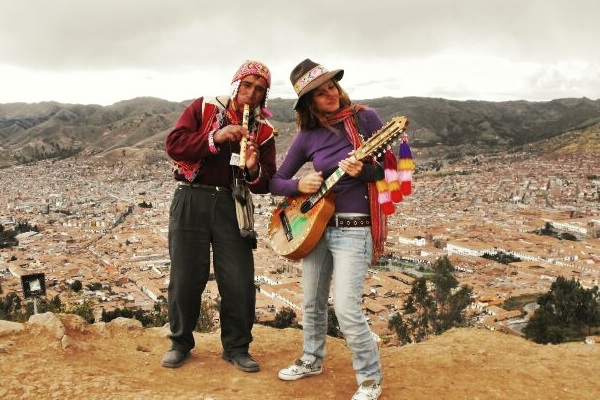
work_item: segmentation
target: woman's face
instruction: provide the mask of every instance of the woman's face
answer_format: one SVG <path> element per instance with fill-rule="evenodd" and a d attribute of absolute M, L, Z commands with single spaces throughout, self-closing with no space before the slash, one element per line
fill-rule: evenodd
<path fill-rule="evenodd" d="M 318 87 L 313 91 L 312 98 L 313 103 L 318 113 L 326 114 L 331 113 L 337 111 L 340 107 L 340 94 L 338 89 L 333 80 L 329 80 Z"/>

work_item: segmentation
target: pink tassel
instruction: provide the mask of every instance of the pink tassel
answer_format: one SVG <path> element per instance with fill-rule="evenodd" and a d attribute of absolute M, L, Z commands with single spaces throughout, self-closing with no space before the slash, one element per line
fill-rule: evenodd
<path fill-rule="evenodd" d="M 395 207 L 391 199 L 390 193 L 388 189 L 388 184 L 385 180 L 381 180 L 376 182 L 376 186 L 378 191 L 378 201 L 380 205 L 381 210 L 384 214 L 389 215 L 393 214 L 395 210 Z"/>
<path fill-rule="evenodd" d="M 262 107 L 261 110 L 264 117 L 268 119 L 273 117 L 273 115 L 271 111 L 265 107 Z"/>
<path fill-rule="evenodd" d="M 397 162 L 393 152 L 392 153 L 391 148 L 389 145 L 385 153 L 384 164 L 384 169 L 385 179 L 388 184 L 388 190 L 390 193 L 392 201 L 395 203 L 402 201 L 403 197 L 398 179 Z"/>
<path fill-rule="evenodd" d="M 407 196 L 412 194 L 412 172 L 415 168 L 411 150 L 408 144 L 408 136 L 404 133 L 401 137 L 401 142 L 399 152 L 399 159 L 397 164 L 398 174 L 398 179 L 402 195 Z"/>

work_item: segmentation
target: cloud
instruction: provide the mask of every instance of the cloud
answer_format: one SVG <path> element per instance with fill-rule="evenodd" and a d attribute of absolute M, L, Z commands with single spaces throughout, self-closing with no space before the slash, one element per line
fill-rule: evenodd
<path fill-rule="evenodd" d="M 294 97 L 289 80 L 289 72 L 301 60 L 308 57 L 330 68 L 346 68 L 345 87 L 353 98 L 422 95 L 437 97 L 496 99 L 517 98 L 543 99 L 551 95 L 562 97 L 586 95 L 591 98 L 600 98 L 597 70 L 600 63 L 600 51 L 596 42 L 600 32 L 596 19 L 600 12 L 600 2 L 593 0 L 565 1 L 523 0 L 429 0 L 376 0 L 366 3 L 338 0 L 306 0 L 300 3 L 277 0 L 212 2 L 192 0 L 105 0 L 101 2 L 62 0 L 27 0 L 5 4 L 0 15 L 0 73 L 12 72 L 11 78 L 0 75 L 0 102 L 26 99 L 92 98 L 118 101 L 126 96 L 147 95 L 183 100 L 193 97 L 200 91 L 222 93 L 240 63 L 247 59 L 258 59 L 265 62 L 273 72 L 272 94 L 276 97 Z M 22 91 L 31 82 L 39 83 L 34 89 Z"/>

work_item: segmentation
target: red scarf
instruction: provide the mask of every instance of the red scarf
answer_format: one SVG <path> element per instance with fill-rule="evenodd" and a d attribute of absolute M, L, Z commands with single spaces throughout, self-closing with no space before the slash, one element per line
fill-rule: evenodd
<path fill-rule="evenodd" d="M 380 205 L 378 201 L 378 192 L 375 182 L 367 182 L 371 217 L 371 232 L 373 240 L 373 247 L 372 264 L 375 264 L 383 253 L 384 249 L 385 241 L 387 237 L 387 215 L 381 212 Z M 349 107 L 340 110 L 333 115 L 327 116 L 327 123 L 332 126 L 342 122 L 349 139 L 355 149 L 358 149 L 363 143 L 363 138 L 360 136 L 357 119 L 353 116 L 365 107 L 357 103 L 353 108 Z M 372 162 L 377 163 L 374 159 Z"/>

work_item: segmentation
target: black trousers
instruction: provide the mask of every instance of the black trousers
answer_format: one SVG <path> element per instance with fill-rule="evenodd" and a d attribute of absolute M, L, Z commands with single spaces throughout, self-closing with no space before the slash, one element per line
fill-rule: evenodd
<path fill-rule="evenodd" d="M 223 349 L 230 356 L 248 351 L 252 338 L 251 332 L 255 317 L 256 293 L 254 283 L 254 260 L 250 242 L 241 237 L 237 221 L 234 201 L 230 191 L 184 186 L 178 186 L 174 194 L 169 215 L 169 252 L 171 261 L 170 280 L 168 288 L 168 304 L 172 349 L 188 352 L 195 347 L 193 332 L 200 315 L 201 295 L 205 288 L 210 273 L 210 249 L 212 245 L 213 259 L 213 267 L 221 299 L 220 310 L 221 338 Z"/>

